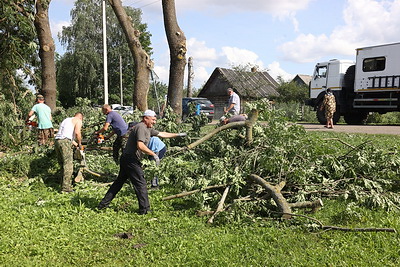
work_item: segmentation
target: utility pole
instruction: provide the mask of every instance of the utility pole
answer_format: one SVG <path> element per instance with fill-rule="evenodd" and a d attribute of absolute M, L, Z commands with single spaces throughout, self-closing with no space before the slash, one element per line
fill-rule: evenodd
<path fill-rule="evenodd" d="M 120 103 L 122 107 L 123 105 L 123 91 L 122 76 L 122 57 L 120 54 Z"/>
<path fill-rule="evenodd" d="M 192 85 L 194 76 L 193 67 L 193 59 L 194 58 L 190 57 L 188 59 L 188 75 L 187 92 L 187 97 L 192 97 L 193 93 L 193 90 Z"/>
<path fill-rule="evenodd" d="M 108 104 L 108 77 L 107 52 L 107 45 L 106 26 L 106 0 L 104 0 L 102 1 L 103 13 L 103 59 L 104 83 L 104 104 Z"/>

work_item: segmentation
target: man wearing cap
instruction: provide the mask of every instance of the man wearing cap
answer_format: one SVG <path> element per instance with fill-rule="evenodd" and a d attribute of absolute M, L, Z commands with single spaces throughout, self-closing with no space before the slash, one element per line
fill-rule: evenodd
<path fill-rule="evenodd" d="M 96 135 L 102 133 L 106 131 L 111 124 L 112 128 L 112 132 L 109 135 L 105 137 L 105 140 L 110 139 L 114 134 L 118 135 L 113 144 L 113 157 L 115 162 L 118 163 L 119 157 L 119 152 L 124 146 L 126 142 L 125 134 L 126 134 L 128 130 L 128 126 L 122 117 L 118 112 L 112 110 L 111 106 L 107 104 L 102 106 L 102 114 L 107 115 L 105 124 L 99 131 L 95 132 Z"/>
<path fill-rule="evenodd" d="M 234 92 L 232 88 L 228 88 L 227 91 L 227 92 L 229 96 L 228 106 L 229 107 L 225 108 L 225 113 L 229 113 L 233 115 L 239 115 L 240 109 L 240 97 Z"/>
<path fill-rule="evenodd" d="M 156 153 L 149 149 L 148 146 L 151 136 L 156 136 L 164 138 L 182 137 L 187 135 L 184 133 L 177 133 L 159 132 L 153 128 L 156 122 L 156 113 L 151 110 L 146 110 L 142 116 L 142 121 L 133 127 L 130 133 L 124 150 L 120 160 L 120 170 L 117 178 L 111 186 L 104 197 L 98 205 L 98 209 L 102 209 L 108 207 L 110 203 L 116 195 L 121 189 L 126 180 L 130 179 L 134 187 L 135 193 L 137 197 L 139 206 L 139 214 L 142 215 L 147 214 L 150 210 L 150 205 L 148 197 L 147 185 L 142 168 L 141 161 L 145 153 L 146 154 L 153 157 L 157 165 L 159 164 L 160 160 Z"/>
<path fill-rule="evenodd" d="M 53 142 L 48 139 L 55 137 L 54 136 L 54 128 L 53 130 L 51 111 L 50 107 L 45 104 L 45 100 L 43 96 L 44 95 L 37 95 L 36 99 L 37 103 L 32 108 L 28 114 L 26 121 L 28 122 L 30 119 L 34 114 L 37 116 L 38 120 L 38 144 L 41 145 L 48 144 L 52 145 Z"/>

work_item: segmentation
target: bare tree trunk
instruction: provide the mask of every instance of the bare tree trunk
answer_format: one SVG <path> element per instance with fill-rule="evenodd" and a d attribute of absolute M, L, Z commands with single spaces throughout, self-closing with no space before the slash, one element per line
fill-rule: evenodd
<path fill-rule="evenodd" d="M 193 93 L 193 87 L 192 85 L 194 76 L 193 67 L 193 59 L 194 58 L 190 57 L 188 59 L 188 75 L 187 92 L 187 97 L 192 97 Z"/>
<path fill-rule="evenodd" d="M 45 97 L 46 103 L 51 109 L 53 112 L 56 107 L 56 71 L 54 57 L 55 47 L 54 42 L 52 38 L 48 15 L 48 10 L 51 0 L 37 0 L 36 5 L 36 12 L 34 23 L 37 33 L 39 41 L 39 56 L 41 60 L 41 76 L 42 80 L 41 89 L 38 91 Z"/>
<path fill-rule="evenodd" d="M 134 81 L 133 104 L 136 107 L 140 110 L 143 111 L 147 109 L 147 96 L 149 89 L 149 84 L 150 70 L 152 67 L 152 62 L 149 56 L 143 48 L 139 40 L 140 33 L 139 30 L 135 29 L 129 16 L 127 16 L 126 12 L 122 5 L 121 0 L 108 0 L 113 9 L 114 12 L 124 32 L 131 52 L 134 60 L 134 65 L 135 77 Z"/>
<path fill-rule="evenodd" d="M 182 115 L 182 97 L 184 76 L 184 72 L 186 64 L 186 38 L 183 32 L 178 25 L 176 15 L 175 4 L 175 0 L 162 0 L 162 4 L 164 19 L 164 24 L 165 28 L 170 51 L 170 69 L 169 76 L 168 95 L 168 99 L 173 110 L 177 114 Z"/>

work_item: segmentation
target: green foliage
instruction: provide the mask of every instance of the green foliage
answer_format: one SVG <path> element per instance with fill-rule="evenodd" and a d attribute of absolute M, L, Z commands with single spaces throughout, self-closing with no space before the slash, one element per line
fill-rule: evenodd
<path fill-rule="evenodd" d="M 288 102 L 292 101 L 304 103 L 304 102 L 309 96 L 309 90 L 307 86 L 301 86 L 294 82 L 290 82 L 280 81 L 280 84 L 277 89 L 280 95 L 277 99 L 277 101 L 282 102 Z"/>
<path fill-rule="evenodd" d="M 394 124 L 400 124 L 400 112 L 390 112 L 385 114 L 381 114 L 374 112 L 376 113 L 372 113 L 368 116 L 367 123 L 370 124 L 383 124 L 387 125 Z"/>
<path fill-rule="evenodd" d="M 0 114 L 4 114 L 0 118 L 0 149 L 3 150 L 15 149 L 24 144 L 27 144 L 33 140 L 36 140 L 36 132 L 29 129 L 25 124 L 25 120 L 31 108 L 34 104 L 34 97 L 30 91 L 25 92 L 19 91 L 15 91 L 13 95 L 15 98 L 15 102 L 10 102 L 5 95 L 0 92 Z"/>
<path fill-rule="evenodd" d="M 35 11 L 34 2 L 30 1 L 21 1 L 17 2 L 13 0 L 3 0 L 0 4 L 1 15 L 0 24 L 0 92 L 4 94 L 10 94 L 7 100 L 12 100 L 13 91 L 19 91 L 21 87 L 26 88 L 22 81 L 27 78 L 31 82 L 36 79 L 36 75 L 32 71 L 33 67 L 38 66 L 37 45 L 36 31 L 33 24 Z"/>
<path fill-rule="evenodd" d="M 327 132 L 305 132 L 302 127 L 288 124 L 280 111 L 269 108 L 269 102 L 255 104 L 260 110 L 260 115 L 267 120 L 265 124 L 256 124 L 253 130 L 254 142 L 248 145 L 244 139 L 245 129 L 224 131 L 192 150 L 176 151 L 169 144 L 169 151 L 157 170 L 148 160 L 144 162 L 147 180 L 156 173 L 160 178 L 162 190 L 149 192 L 153 213 L 145 216 L 137 216 L 137 200 L 130 185 L 125 185 L 113 201 L 110 209 L 98 212 L 95 208 L 108 189 L 103 183 L 113 181 L 119 169 L 108 153 L 87 151 L 88 168 L 106 175 L 100 178 L 85 174 L 85 183 L 75 185 L 75 192 L 71 194 L 59 194 L 59 168 L 52 149 L 40 148 L 27 151 L 32 147 L 19 147 L 25 154 L 7 154 L 0 158 L 0 232 L 1 263 L 6 266 L 77 265 L 148 266 L 202 265 L 223 266 L 288 266 L 288 252 L 290 252 L 290 265 L 301 266 L 335 265 L 352 266 L 396 266 L 400 264 L 398 254 L 399 235 L 386 233 L 349 233 L 329 231 L 318 232 L 315 223 L 304 217 L 298 217 L 286 222 L 271 219 L 274 206 L 257 186 L 249 184 L 246 179 L 250 173 L 258 174 L 273 184 L 284 180 L 287 184 L 283 191 L 289 201 L 307 200 L 319 197 L 324 199 L 324 208 L 312 216 L 327 225 L 337 225 L 349 227 L 384 227 L 400 229 L 398 217 L 400 181 L 398 147 L 399 138 L 395 136 L 373 136 Z M 230 182 L 231 189 L 226 202 L 230 207 L 217 216 L 214 228 L 205 223 L 206 218 L 193 216 L 197 209 L 214 210 L 221 197 L 222 190 L 204 191 L 182 199 L 162 201 L 162 197 L 183 191 Z M 190 132 L 191 124 L 176 123 L 177 116 L 168 109 L 165 118 L 158 120 L 157 130 L 190 131 L 189 138 L 171 138 L 182 146 L 215 127 L 207 124 L 199 133 Z M 80 106 L 66 110 L 60 109 L 60 119 L 77 111 L 85 111 L 85 127 L 92 131 L 87 122 L 105 121 L 99 110 L 91 108 L 87 99 L 76 99 Z M 124 240 L 113 236 L 122 232 L 132 233 L 132 238 Z M 131 119 L 138 120 L 140 113 L 136 110 Z M 354 147 L 348 146 L 331 138 L 337 138 Z M 240 197 L 250 197 L 255 201 L 245 201 Z"/>
<path fill-rule="evenodd" d="M 101 1 L 77 0 L 71 14 L 71 25 L 63 28 L 62 34 L 59 37 L 62 43 L 66 48 L 67 52 L 57 60 L 57 85 L 59 93 L 59 98 L 64 107 L 70 107 L 75 105 L 74 100 L 77 97 L 85 97 L 91 100 L 95 104 L 100 104 L 99 100 L 103 99 L 103 78 L 102 37 L 101 33 L 102 29 L 102 20 Z M 122 58 L 122 73 L 124 92 L 124 103 L 132 103 L 132 91 L 134 78 L 133 67 L 134 62 L 122 29 L 111 7 L 107 5 L 107 11 L 108 67 L 111 70 L 120 70 L 120 55 Z M 151 54 L 150 39 L 151 34 L 147 30 L 147 25 L 141 22 L 141 10 L 130 7 L 125 7 L 128 16 L 130 16 L 134 25 L 141 33 L 139 39 L 145 51 Z M 119 71 L 109 71 L 109 92 L 110 100 L 120 103 L 120 75 Z"/>

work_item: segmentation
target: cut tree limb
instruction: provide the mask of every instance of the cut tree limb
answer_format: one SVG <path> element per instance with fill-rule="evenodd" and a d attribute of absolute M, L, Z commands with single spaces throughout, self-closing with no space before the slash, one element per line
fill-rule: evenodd
<path fill-rule="evenodd" d="M 230 186 L 227 186 L 225 189 L 220 201 L 216 210 L 212 216 L 211 216 L 207 222 L 210 224 L 212 224 L 214 220 L 214 219 L 218 213 L 220 213 L 223 209 L 224 203 L 230 188 Z"/>
<path fill-rule="evenodd" d="M 281 189 L 281 185 L 279 186 L 274 186 L 265 181 L 264 179 L 257 175 L 253 174 L 249 176 L 251 180 L 252 180 L 263 187 L 272 197 L 276 204 L 279 210 L 283 214 L 282 218 L 286 219 L 290 219 L 291 217 L 291 209 L 289 204 L 283 196 L 280 191 Z"/>
<path fill-rule="evenodd" d="M 250 143 L 252 142 L 252 129 L 254 125 L 258 118 L 258 111 L 256 110 L 252 110 L 249 115 L 248 120 L 244 121 L 228 123 L 229 124 L 224 125 L 213 130 L 198 140 L 187 146 L 186 149 L 191 149 L 197 146 L 206 141 L 218 133 L 224 130 L 235 128 L 244 127 L 246 127 L 246 138 L 249 144 Z"/>
<path fill-rule="evenodd" d="M 193 190 L 191 191 L 183 192 L 178 194 L 165 197 L 161 200 L 170 200 L 172 199 L 184 197 L 195 193 L 207 190 L 213 189 L 226 187 L 228 185 L 224 184 L 226 185 L 216 185 L 210 186 L 200 189 Z"/>
<path fill-rule="evenodd" d="M 314 201 L 308 201 L 293 203 L 289 203 L 289 206 L 292 208 L 311 208 L 311 212 L 313 213 L 317 211 L 321 208 L 323 207 L 323 203 L 321 199 L 318 199 Z"/>

